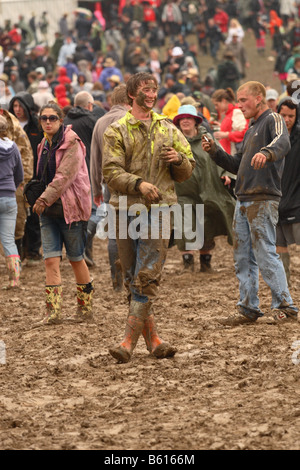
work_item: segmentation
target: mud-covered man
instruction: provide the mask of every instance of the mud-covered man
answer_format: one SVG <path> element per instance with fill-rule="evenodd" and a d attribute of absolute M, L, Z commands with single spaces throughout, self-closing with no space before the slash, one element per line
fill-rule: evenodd
<path fill-rule="evenodd" d="M 162 219 L 158 223 L 158 237 L 151 236 L 150 226 L 154 223 L 153 208 L 158 206 L 169 207 L 177 202 L 173 181 L 184 181 L 190 177 L 195 164 L 190 146 L 183 135 L 169 119 L 154 112 L 153 108 L 157 99 L 158 85 L 154 75 L 147 73 L 137 73 L 127 81 L 127 94 L 131 108 L 122 119 L 110 125 L 104 135 L 104 148 L 103 175 L 111 193 L 110 204 L 117 209 L 117 227 L 116 234 L 125 285 L 128 291 L 129 309 L 124 338 L 120 344 L 110 349 L 110 354 L 120 362 L 128 362 L 137 343 L 139 336 L 143 334 L 148 349 L 155 357 L 162 358 L 173 356 L 177 350 L 168 343 L 162 341 L 157 335 L 152 308 L 155 300 L 168 247 L 169 237 L 162 229 Z M 126 195 L 126 234 L 128 228 L 137 218 L 144 207 L 147 220 L 140 224 L 140 236 L 136 238 L 129 235 L 124 237 L 124 228 L 121 223 L 124 219 L 120 202 Z M 140 211 L 134 215 L 129 215 L 128 209 L 134 204 L 140 204 Z"/>
<path fill-rule="evenodd" d="M 290 149 L 290 143 L 289 134 L 282 117 L 268 108 L 266 101 L 266 90 L 260 82 L 247 82 L 238 89 L 237 94 L 238 104 L 246 119 L 252 120 L 243 142 L 240 152 L 232 156 L 228 154 L 214 144 L 212 140 L 208 142 L 202 141 L 203 149 L 208 152 L 216 163 L 225 169 L 237 175 L 235 188 L 237 200 L 233 226 L 234 238 L 234 254 L 236 273 L 239 281 L 240 297 L 238 304 L 239 313 L 220 322 L 231 325 L 254 322 L 263 315 L 259 307 L 258 289 L 259 285 L 259 269 L 264 280 L 271 289 L 272 297 L 272 306 L 275 320 L 297 319 L 298 308 L 294 305 L 290 295 L 283 265 L 276 251 L 276 226 L 278 219 L 278 208 L 281 195 L 281 181 L 284 165 L 284 159 Z"/>

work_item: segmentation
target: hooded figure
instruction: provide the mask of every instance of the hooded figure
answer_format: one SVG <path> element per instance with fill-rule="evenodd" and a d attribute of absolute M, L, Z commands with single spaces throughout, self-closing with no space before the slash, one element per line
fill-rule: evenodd
<path fill-rule="evenodd" d="M 12 114 L 18 119 L 20 123 L 27 135 L 29 139 L 33 153 L 34 157 L 34 174 L 35 170 L 37 161 L 37 146 L 41 141 L 43 137 L 43 133 L 39 125 L 38 119 L 37 115 L 35 111 L 35 106 L 33 98 L 31 94 L 25 91 L 16 94 L 10 102 L 9 111 Z M 20 119 L 20 115 L 18 111 L 16 111 L 16 102 L 18 102 L 24 112 L 24 117 Z M 35 173 L 33 176 L 35 177 Z"/>
<path fill-rule="evenodd" d="M 74 106 L 68 111 L 67 115 L 64 120 L 64 125 L 72 125 L 72 128 L 81 139 L 84 144 L 86 148 L 86 160 L 89 171 L 90 168 L 90 149 L 93 131 L 93 130 L 98 118 L 92 114 L 92 109 L 88 110 L 81 106 Z"/>
<path fill-rule="evenodd" d="M 290 137 L 291 149 L 285 158 L 285 163 L 281 183 L 282 195 L 279 206 L 279 224 L 290 223 L 300 223 L 300 185 L 299 181 L 300 167 L 300 134 L 299 111 L 299 106 L 296 106 L 296 117 L 295 122 L 291 130 L 288 129 L 290 133 Z M 279 114 L 281 111 L 283 106 L 288 102 L 293 102 L 292 98 L 289 97 L 282 100 L 279 104 L 278 109 Z"/>
<path fill-rule="evenodd" d="M 18 119 L 29 140 L 32 149 L 34 162 L 33 167 L 33 177 L 36 178 L 37 156 L 37 148 L 43 137 L 43 132 L 39 124 L 38 118 L 35 112 L 35 105 L 32 95 L 26 92 L 19 92 L 11 101 L 9 111 Z M 32 208 L 27 216 L 23 241 L 18 241 L 22 257 L 27 258 L 27 265 L 34 264 L 35 261 L 40 259 L 41 237 L 40 232 L 39 219 L 37 215 L 32 213 Z"/>
<path fill-rule="evenodd" d="M 70 100 L 67 96 L 67 92 L 65 86 L 62 84 L 58 85 L 57 85 L 54 90 L 55 94 L 55 97 L 58 104 L 61 108 L 63 108 L 70 105 Z"/>

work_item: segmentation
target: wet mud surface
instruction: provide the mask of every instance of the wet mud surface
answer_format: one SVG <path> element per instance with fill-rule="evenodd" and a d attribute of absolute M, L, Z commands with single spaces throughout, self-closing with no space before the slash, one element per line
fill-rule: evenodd
<path fill-rule="evenodd" d="M 155 315 L 160 335 L 179 349 L 173 359 L 158 360 L 150 356 L 141 337 L 130 363 L 118 365 L 108 352 L 109 347 L 122 339 L 127 311 L 126 292 L 116 294 L 112 289 L 105 241 L 95 240 L 95 259 L 98 266 L 91 270 L 96 286 L 94 301 L 95 324 L 63 325 L 32 329 L 32 325 L 44 314 L 44 263 L 33 268 L 22 266 L 22 289 L 15 291 L 1 291 L 0 340 L 6 345 L 6 364 L 0 365 L 0 449 L 162 450 L 233 449 L 300 449 L 300 350 L 300 323 L 273 324 L 270 308 L 271 295 L 263 280 L 260 289 L 261 308 L 266 315 L 255 324 L 228 328 L 217 323 L 217 318 L 234 312 L 238 296 L 238 287 L 234 272 L 232 249 L 221 236 L 214 251 L 213 262 L 216 274 L 200 274 L 197 260 L 195 273 L 183 272 L 180 254 L 176 248 L 170 248 L 155 308 Z M 75 308 L 75 282 L 68 262 L 64 259 L 62 265 L 64 296 L 64 316 L 70 316 Z M 300 252 L 292 248 L 292 297 L 300 305 Z M 4 258 L 0 256 L 0 282 L 6 281 Z"/>

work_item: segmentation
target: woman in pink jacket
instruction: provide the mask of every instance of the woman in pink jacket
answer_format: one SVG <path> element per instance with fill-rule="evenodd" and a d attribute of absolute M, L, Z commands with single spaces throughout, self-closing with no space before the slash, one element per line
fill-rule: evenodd
<path fill-rule="evenodd" d="M 67 256 L 73 269 L 77 284 L 77 311 L 72 319 L 76 321 L 89 321 L 92 317 L 92 302 L 93 284 L 83 255 L 85 246 L 87 222 L 91 213 L 91 189 L 85 157 L 85 147 L 76 133 L 68 126 L 63 126 L 63 114 L 59 106 L 54 102 L 50 102 L 40 109 L 39 120 L 45 136 L 38 148 L 37 178 L 45 183 L 46 189 L 36 201 L 33 209 L 40 217 L 41 234 L 46 273 L 46 314 L 40 324 L 56 324 L 61 322 L 62 292 L 62 284 L 60 270 L 60 264 L 63 246 L 65 246 Z"/>
<path fill-rule="evenodd" d="M 214 136 L 219 142 L 227 153 L 232 154 L 236 153 L 236 146 L 241 143 L 248 128 L 248 122 L 241 111 L 235 103 L 235 96 L 234 91 L 230 88 L 225 89 L 219 89 L 214 92 L 212 96 L 212 100 L 219 115 L 220 126 L 220 130 L 214 132 Z"/>

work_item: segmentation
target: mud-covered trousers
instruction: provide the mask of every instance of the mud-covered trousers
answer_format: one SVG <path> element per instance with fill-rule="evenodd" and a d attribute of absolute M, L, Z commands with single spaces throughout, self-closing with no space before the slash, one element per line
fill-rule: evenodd
<path fill-rule="evenodd" d="M 244 314 L 250 317 L 258 317 L 263 315 L 259 307 L 259 299 L 258 295 L 259 283 L 259 270 L 264 280 L 271 290 L 272 298 L 271 308 L 273 309 L 290 307 L 297 312 L 298 310 L 294 304 L 289 292 L 284 268 L 281 260 L 279 256 L 276 252 L 276 227 L 278 219 L 278 202 L 271 200 L 264 201 L 244 202 L 237 201 L 235 212 L 233 225 L 234 245 L 234 257 L 236 274 L 239 281 L 240 297 L 238 305 L 243 311 Z"/>
<path fill-rule="evenodd" d="M 127 290 L 129 300 L 139 302 L 151 306 L 153 301 L 157 295 L 159 285 L 168 249 L 170 234 L 170 229 L 168 225 L 163 228 L 161 217 L 153 216 L 153 213 L 145 211 L 143 215 L 130 216 L 122 215 L 118 212 L 117 217 L 116 231 L 118 248 L 125 286 Z"/>

